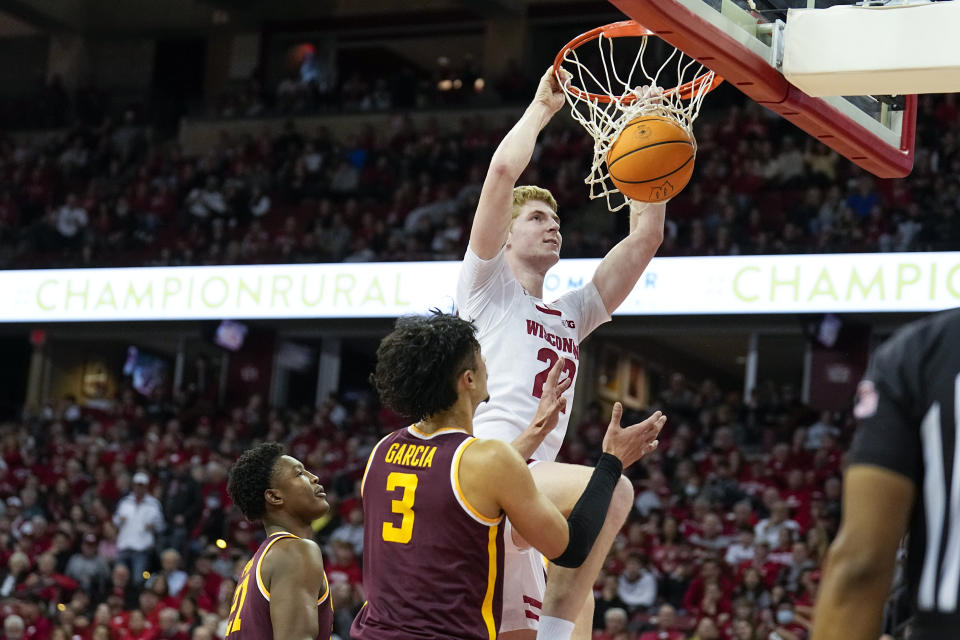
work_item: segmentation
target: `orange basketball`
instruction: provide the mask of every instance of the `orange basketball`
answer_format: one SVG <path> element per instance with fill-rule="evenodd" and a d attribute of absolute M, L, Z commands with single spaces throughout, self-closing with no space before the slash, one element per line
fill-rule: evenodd
<path fill-rule="evenodd" d="M 659 202 L 669 199 L 681 191 L 690 179 L 694 168 L 695 148 L 693 139 L 675 119 L 661 116 L 642 116 L 630 122 L 608 151 L 606 159 L 610 177 L 617 189 L 630 199 L 643 202 Z"/>

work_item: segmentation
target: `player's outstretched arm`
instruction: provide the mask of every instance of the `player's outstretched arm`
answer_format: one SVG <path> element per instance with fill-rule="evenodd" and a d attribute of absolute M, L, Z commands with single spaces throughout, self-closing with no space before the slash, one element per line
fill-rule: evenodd
<path fill-rule="evenodd" d="M 568 377 L 560 382 L 559 377 L 567 361 L 564 357 L 560 357 L 551 369 L 543 386 L 541 399 L 532 422 L 511 444 L 525 460 L 530 458 L 546 437 L 557 426 L 560 412 L 566 409 L 567 399 L 561 396 L 570 387 L 572 380 Z"/>
<path fill-rule="evenodd" d="M 880 636 L 883 607 L 889 593 L 894 571 L 897 548 L 907 527 L 915 492 L 914 484 L 908 477 L 880 467 L 853 463 L 845 473 L 844 484 L 842 526 L 828 553 L 815 610 L 812 640 L 874 640 Z"/>
<path fill-rule="evenodd" d="M 607 253 L 594 275 L 593 281 L 608 312 L 612 314 L 623 302 L 633 289 L 644 271 L 663 241 L 666 203 L 644 203 L 630 201 L 630 233 Z"/>
<path fill-rule="evenodd" d="M 516 182 L 530 161 L 539 133 L 564 103 L 564 95 L 551 66 L 541 78 L 534 98 L 520 119 L 503 139 L 493 155 L 482 189 L 470 236 L 470 247 L 479 258 L 487 260 L 496 256 L 504 245 L 511 220 L 512 191 Z"/>
<path fill-rule="evenodd" d="M 270 614 L 274 637 L 295 640 L 315 640 L 320 633 L 317 609 L 319 598 L 324 587 L 324 574 L 321 550 L 313 540 L 295 539 L 285 539 L 279 541 L 268 557 L 270 564 Z"/>
<path fill-rule="evenodd" d="M 603 444 L 603 453 L 582 495 L 567 519 L 547 497 L 538 490 L 524 461 L 513 447 L 496 440 L 483 440 L 467 449 L 461 461 L 460 481 L 469 500 L 483 514 L 491 518 L 505 512 L 517 531 L 524 539 L 559 566 L 577 567 L 586 559 L 604 522 L 611 497 L 624 468 L 656 448 L 658 433 L 667 419 L 659 412 L 639 424 L 621 429 L 622 406 L 616 403 Z"/>
<path fill-rule="evenodd" d="M 483 497 L 479 500 L 474 501 L 478 509 L 487 506 L 484 515 L 492 516 L 506 513 L 519 533 L 533 546 L 550 559 L 562 555 L 568 544 L 570 531 L 565 517 L 547 497 L 537 489 L 526 463 L 513 446 L 498 440 L 479 441 L 465 451 L 461 461 L 461 485 L 470 477 L 470 483 Z M 479 472 L 477 476 L 472 476 L 473 469 Z"/>

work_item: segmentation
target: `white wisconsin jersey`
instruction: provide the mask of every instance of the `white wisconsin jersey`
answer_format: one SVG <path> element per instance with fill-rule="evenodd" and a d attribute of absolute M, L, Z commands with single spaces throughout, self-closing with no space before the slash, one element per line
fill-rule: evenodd
<path fill-rule="evenodd" d="M 532 457 L 542 461 L 554 461 L 567 431 L 580 357 L 579 345 L 596 327 L 611 319 L 592 281 L 548 304 L 528 294 L 515 278 L 506 260 L 503 248 L 495 258 L 484 261 L 468 247 L 459 276 L 456 301 L 459 315 L 476 323 L 479 343 L 487 364 L 490 401 L 480 405 L 474 417 L 474 434 L 482 438 L 493 438 L 510 442 L 526 429 L 534 417 L 548 373 L 560 355 L 567 360 L 560 378 L 573 377 L 572 385 L 565 393 L 567 408 L 560 416 L 557 427 L 547 436 Z"/>

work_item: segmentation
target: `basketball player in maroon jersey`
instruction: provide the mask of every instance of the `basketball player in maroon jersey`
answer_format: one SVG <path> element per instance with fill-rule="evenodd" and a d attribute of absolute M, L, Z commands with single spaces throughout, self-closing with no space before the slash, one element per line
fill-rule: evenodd
<path fill-rule="evenodd" d="M 537 462 L 530 468 L 539 489 L 562 502 L 577 498 L 590 475 L 590 469 L 555 462 L 571 413 L 562 413 L 556 430 L 534 446 L 526 429 L 538 405 L 541 380 L 560 355 L 566 359 L 565 374 L 575 382 L 566 394 L 571 407 L 579 364 L 579 346 L 594 329 L 607 322 L 633 289 L 663 240 L 665 204 L 630 203 L 630 233 L 606 254 L 590 281 L 555 300 L 543 300 L 546 273 L 559 261 L 562 239 L 556 201 L 548 190 L 535 186 L 514 187 L 533 156 L 538 134 L 564 104 L 564 94 L 551 68 L 542 76 L 534 98 L 516 125 L 508 132 L 494 153 L 483 185 L 459 279 L 456 298 L 459 315 L 476 323 L 478 339 L 487 357 L 491 376 L 491 401 L 480 407 L 474 421 L 477 436 L 513 442 L 523 456 Z M 589 639 L 593 614 L 593 586 L 609 548 L 633 505 L 633 488 L 626 482 L 614 495 L 605 524 L 590 558 L 579 569 L 551 569 L 545 586 L 542 559 L 513 537 L 507 541 L 504 613 L 500 634 L 504 640 L 548 640 Z"/>
<path fill-rule="evenodd" d="M 269 441 L 252 448 L 243 453 L 231 469 L 227 488 L 230 496 L 247 519 L 263 521 L 267 537 L 244 568 L 237 584 L 227 622 L 226 640 L 328 640 L 332 634 L 333 612 L 320 549 L 312 539 L 311 523 L 329 510 L 326 495 L 316 476 L 307 471 L 297 459 L 283 454 L 283 446 Z"/>
<path fill-rule="evenodd" d="M 559 566 L 576 567 L 588 557 L 624 468 L 654 449 L 665 418 L 658 412 L 638 425 L 620 428 L 621 406 L 616 404 L 603 445 L 604 451 L 581 496 L 560 508 L 537 488 L 525 461 L 508 442 L 473 437 L 473 413 L 488 397 L 486 368 L 472 323 L 455 316 L 436 313 L 426 317 L 403 317 L 379 346 L 373 380 L 384 403 L 418 422 L 384 437 L 371 452 L 361 485 L 365 518 L 363 580 L 368 599 L 350 630 L 353 640 L 493 640 L 497 637 L 502 605 L 504 515 L 523 538 Z M 569 382 L 557 383 L 565 362 L 562 358 L 550 369 L 531 429 L 541 440 L 556 424 Z"/>

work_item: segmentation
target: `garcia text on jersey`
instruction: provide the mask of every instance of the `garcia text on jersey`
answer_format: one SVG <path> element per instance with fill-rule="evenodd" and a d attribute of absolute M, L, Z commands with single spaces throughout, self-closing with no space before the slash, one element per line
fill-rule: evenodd
<path fill-rule="evenodd" d="M 384 457 L 385 462 L 404 466 L 408 466 L 422 468 L 427 468 L 431 467 L 437 447 L 435 446 L 392 443 L 387 450 Z"/>

